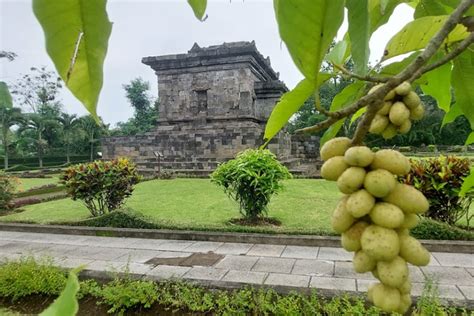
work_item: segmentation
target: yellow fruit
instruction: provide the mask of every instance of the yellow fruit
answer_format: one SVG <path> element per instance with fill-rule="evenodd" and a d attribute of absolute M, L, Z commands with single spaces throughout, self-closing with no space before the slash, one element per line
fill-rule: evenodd
<path fill-rule="evenodd" d="M 404 235 L 400 235 L 400 256 L 408 262 L 416 266 L 425 266 L 429 264 L 430 258 L 430 254 L 421 244 L 418 240 L 410 236 Z"/>
<path fill-rule="evenodd" d="M 401 209 L 394 205 L 389 203 L 377 202 L 369 214 L 372 221 L 377 225 L 387 228 L 395 228 L 400 227 L 404 219 L 404 215 Z"/>
<path fill-rule="evenodd" d="M 371 271 L 375 269 L 376 267 L 376 261 L 365 253 L 363 250 L 358 250 L 354 255 L 353 260 L 353 264 L 355 272 L 359 273 L 363 273 Z"/>
<path fill-rule="evenodd" d="M 419 219 L 417 215 L 416 214 L 408 213 L 409 214 L 405 214 L 403 223 L 402 224 L 400 227 L 402 228 L 409 229 L 416 227 L 418 223 Z"/>
<path fill-rule="evenodd" d="M 396 231 L 400 238 L 400 236 L 409 236 L 410 234 L 410 233 L 409 229 L 405 228 L 399 228 L 397 229 L 396 230 Z"/>
<path fill-rule="evenodd" d="M 371 271 L 372 275 L 377 279 L 379 279 L 379 277 L 376 267 L 375 269 Z"/>
<path fill-rule="evenodd" d="M 329 159 L 322 165 L 321 170 L 321 176 L 325 179 L 331 181 L 336 181 L 343 172 L 349 167 L 346 163 L 343 156 L 336 156 Z"/>
<path fill-rule="evenodd" d="M 369 285 L 367 293 L 368 300 L 373 303 L 373 293 L 375 289 L 380 287 L 383 285 L 380 283 L 373 283 Z"/>
<path fill-rule="evenodd" d="M 381 134 L 384 139 L 390 139 L 396 136 L 398 131 L 396 126 L 390 123 L 382 133 L 383 134 Z"/>
<path fill-rule="evenodd" d="M 412 286 L 410 278 L 408 277 L 402 284 L 399 288 L 398 286 L 398 288 L 401 294 L 409 294 L 411 291 Z"/>
<path fill-rule="evenodd" d="M 384 105 L 382 107 L 377 113 L 378 114 L 384 116 L 388 115 L 391 107 L 392 106 L 392 102 L 390 101 L 384 101 Z"/>
<path fill-rule="evenodd" d="M 364 186 L 367 191 L 372 195 L 379 198 L 383 197 L 387 195 L 392 191 L 396 184 L 396 181 L 392 173 L 384 169 L 378 169 L 368 172 L 364 180 Z"/>
<path fill-rule="evenodd" d="M 417 107 L 421 102 L 421 101 L 417 93 L 410 91 L 407 95 L 403 97 L 403 101 L 405 104 L 409 109 L 413 109 Z"/>
<path fill-rule="evenodd" d="M 395 91 L 393 90 L 391 90 L 384 98 L 385 101 L 393 99 L 395 96 Z M 368 94 L 370 94 L 374 92 L 384 85 L 385 84 L 379 84 L 373 87 L 369 90 Z"/>
<path fill-rule="evenodd" d="M 398 86 L 394 89 L 396 94 L 403 96 L 407 95 L 410 93 L 411 89 L 411 85 L 410 83 L 405 81 L 406 82 L 403 82 Z"/>
<path fill-rule="evenodd" d="M 344 171 L 337 181 L 337 186 L 341 192 L 346 194 L 350 194 L 356 191 L 362 187 L 364 180 L 366 172 L 363 168 L 357 167 L 350 167 Z"/>
<path fill-rule="evenodd" d="M 375 225 L 371 225 L 365 229 L 361 237 L 361 247 L 369 256 L 375 260 L 383 260 L 388 261 L 394 259 L 398 255 L 400 247 L 398 234 L 394 230 L 385 228 Z"/>
<path fill-rule="evenodd" d="M 419 104 L 419 105 L 410 111 L 410 119 L 415 121 L 420 120 L 422 119 L 424 115 L 425 109 L 422 103 Z"/>
<path fill-rule="evenodd" d="M 409 160 L 404 155 L 397 151 L 389 149 L 384 149 L 376 152 L 373 161 L 371 165 L 371 169 L 384 169 L 396 175 L 403 175 L 407 174 L 410 170 L 411 166 Z"/>
<path fill-rule="evenodd" d="M 345 153 L 344 158 L 346 163 L 351 166 L 360 167 L 365 167 L 371 164 L 373 160 L 374 154 L 371 149 L 365 146 L 356 146 L 348 149 Z"/>
<path fill-rule="evenodd" d="M 418 214 L 426 212 L 429 208 L 429 203 L 425 196 L 419 191 L 412 186 L 404 184 L 397 183 L 394 189 L 385 197 L 382 199 L 386 202 L 391 203 L 399 207 L 403 212 L 408 213 L 414 213 Z"/>
<path fill-rule="evenodd" d="M 384 284 L 389 286 L 398 288 L 403 285 L 403 283 L 407 280 L 409 272 L 408 271 L 408 267 L 404 259 L 400 257 L 397 257 L 391 261 L 379 261 L 377 264 L 377 270 L 379 277 L 380 281 Z"/>
<path fill-rule="evenodd" d="M 370 193 L 363 189 L 353 193 L 348 197 L 346 205 L 347 209 L 351 214 L 354 218 L 359 218 L 368 214 L 373 207 L 375 203 L 375 199 Z"/>
<path fill-rule="evenodd" d="M 406 293 L 408 294 L 402 294 L 400 298 L 400 304 L 396 312 L 402 315 L 403 315 L 408 311 L 412 304 L 412 300 L 410 294 Z"/>
<path fill-rule="evenodd" d="M 399 308 L 400 304 L 400 292 L 395 288 L 381 284 L 381 286 L 375 286 L 372 291 L 372 296 L 374 305 L 386 312 L 391 312 L 395 311 Z"/>
<path fill-rule="evenodd" d="M 369 130 L 370 133 L 375 134 L 381 134 L 389 124 L 389 120 L 386 116 L 378 114 L 376 114 L 372 122 L 371 123 Z"/>
<path fill-rule="evenodd" d="M 411 128 L 412 124 L 410 119 L 408 119 L 402 123 L 398 128 L 398 132 L 401 134 L 405 134 L 409 132 Z"/>
<path fill-rule="evenodd" d="M 361 236 L 364 231 L 369 225 L 369 224 L 363 221 L 358 221 L 349 228 L 349 229 L 342 233 L 341 238 L 341 242 L 342 246 L 346 251 L 350 251 L 350 252 L 359 250 L 361 246 L 360 241 Z"/>
<path fill-rule="evenodd" d="M 350 147 L 351 141 L 349 138 L 345 137 L 338 137 L 330 140 L 325 143 L 322 147 L 320 151 L 321 158 L 323 161 L 327 161 L 329 159 L 336 156 L 344 156 L 345 151 Z"/>
<path fill-rule="evenodd" d="M 403 124 L 410 116 L 410 111 L 405 105 L 403 102 L 395 102 L 392 106 L 390 110 L 389 115 L 390 122 L 397 126 L 399 126 Z"/>
<path fill-rule="evenodd" d="M 336 233 L 341 233 L 345 231 L 355 222 L 355 218 L 352 217 L 349 212 L 346 208 L 347 197 L 343 197 L 339 202 L 336 207 L 332 215 L 331 220 L 331 225 L 334 231 L 338 232 Z"/>

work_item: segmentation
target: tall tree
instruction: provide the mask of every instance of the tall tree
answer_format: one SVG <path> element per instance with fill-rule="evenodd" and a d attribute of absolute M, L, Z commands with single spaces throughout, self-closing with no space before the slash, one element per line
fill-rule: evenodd
<path fill-rule="evenodd" d="M 64 112 L 60 114 L 59 121 L 61 127 L 63 142 L 66 146 L 66 155 L 67 163 L 70 164 L 70 147 L 74 139 L 75 132 L 76 132 L 80 122 L 76 115 L 74 114 L 71 115 Z"/>
<path fill-rule="evenodd" d="M 57 98 L 62 87 L 61 79 L 57 75 L 55 72 L 49 71 L 45 66 L 38 68 L 34 67 L 30 68 L 31 72 L 32 73 L 23 75 L 23 77 L 17 81 L 12 90 L 12 94 L 16 95 L 19 103 L 26 107 L 30 111 L 34 113 L 38 113 L 42 107 L 58 102 Z"/>
<path fill-rule="evenodd" d="M 96 120 L 90 115 L 80 117 L 80 123 L 81 128 L 85 134 L 89 145 L 89 149 L 90 161 L 94 161 L 94 144 L 98 142 L 101 136 L 105 134 L 106 130 L 105 126 L 100 118 L 100 124 L 97 124 Z"/>
<path fill-rule="evenodd" d="M 0 106 L 0 124 L 2 141 L 4 152 L 4 170 L 8 169 L 9 165 L 9 140 L 12 126 L 20 124 L 23 120 L 23 116 L 20 108 Z"/>

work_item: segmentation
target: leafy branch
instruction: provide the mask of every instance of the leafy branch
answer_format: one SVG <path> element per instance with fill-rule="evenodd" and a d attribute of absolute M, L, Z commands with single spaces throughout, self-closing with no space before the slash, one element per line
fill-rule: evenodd
<path fill-rule="evenodd" d="M 336 67 L 342 72 L 347 75 L 360 80 L 371 82 L 383 82 L 380 88 L 366 95 L 347 107 L 338 111 L 331 112 L 327 119 L 313 126 L 302 129 L 296 131 L 297 133 L 318 131 L 327 128 L 339 120 L 347 117 L 353 114 L 360 109 L 366 106 L 367 110 L 358 125 L 352 141 L 353 145 L 360 144 L 367 133 L 371 122 L 377 112 L 382 106 L 384 97 L 392 90 L 404 81 L 412 82 L 426 73 L 448 62 L 453 59 L 469 47 L 474 41 L 474 37 L 473 33 L 469 34 L 456 48 L 439 60 L 429 65 L 425 65 L 436 53 L 450 33 L 455 27 L 463 21 L 463 14 L 474 4 L 474 0 L 463 0 L 459 5 L 452 13 L 441 28 L 429 42 L 423 52 L 416 57 L 403 71 L 394 76 L 385 78 L 372 76 L 363 76 L 357 75 L 346 70 L 342 67 Z"/>

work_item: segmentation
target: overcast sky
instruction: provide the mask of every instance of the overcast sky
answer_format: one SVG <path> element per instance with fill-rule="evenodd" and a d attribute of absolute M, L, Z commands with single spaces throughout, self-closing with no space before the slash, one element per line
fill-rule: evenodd
<path fill-rule="evenodd" d="M 185 0 L 151 0 L 147 1 L 131 0 L 109 0 L 107 6 L 109 17 L 113 24 L 105 66 L 104 85 L 97 110 L 107 124 L 127 120 L 133 112 L 125 97 L 122 85 L 139 76 L 150 82 L 153 96 L 157 97 L 157 86 L 155 74 L 149 67 L 141 63 L 141 58 L 145 56 L 186 53 L 196 41 L 201 47 L 235 41 L 248 41 L 255 40 L 257 47 L 264 56 L 270 56 L 273 68 L 280 73 L 280 77 L 291 89 L 303 77 L 293 64 L 285 47 L 281 43 L 278 33 L 271 0 L 208 0 L 208 19 L 204 22 L 197 21 Z M 14 51 L 19 56 L 13 63 L 0 58 L 0 80 L 12 83 L 29 71 L 30 67 L 46 65 L 49 69 L 55 70 L 45 51 L 43 33 L 32 12 L 30 0 L 0 0 L 0 50 Z M 400 5 L 389 22 L 374 34 L 371 41 L 372 61 L 378 60 L 388 39 L 412 18 L 412 11 L 407 5 Z M 82 106 L 67 90 L 63 89 L 60 98 L 67 112 L 82 114 L 86 113 Z"/>

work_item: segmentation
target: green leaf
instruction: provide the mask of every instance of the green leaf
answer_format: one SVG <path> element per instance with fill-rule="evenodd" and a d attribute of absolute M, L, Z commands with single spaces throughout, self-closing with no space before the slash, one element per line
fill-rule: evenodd
<path fill-rule="evenodd" d="M 465 142 L 465 144 L 466 146 L 471 144 L 474 143 L 474 132 L 471 132 L 468 136 Z"/>
<path fill-rule="evenodd" d="M 326 54 L 343 20 L 344 14 L 344 0 L 274 0 L 274 6 L 276 18 L 278 24 L 280 36 L 285 43 L 296 66 L 307 79 L 318 85 L 318 76 L 322 60 Z"/>
<path fill-rule="evenodd" d="M 364 107 L 360 109 L 355 113 L 353 114 L 350 121 L 351 125 L 360 117 L 366 112 L 367 108 L 365 107 Z"/>
<path fill-rule="evenodd" d="M 69 273 L 68 280 L 65 287 L 57 299 L 45 310 L 39 316 L 73 316 L 77 314 L 79 307 L 78 302 L 76 296 L 80 286 L 77 276 L 74 270 Z"/>
<path fill-rule="evenodd" d="M 336 111 L 349 105 L 353 102 L 362 94 L 365 83 L 360 81 L 357 81 L 347 86 L 338 94 L 334 98 L 332 102 L 330 107 L 330 111 Z M 343 125 L 345 119 L 341 119 L 331 126 L 323 135 L 320 141 L 320 146 L 324 145 L 325 142 L 336 136 L 340 129 Z"/>
<path fill-rule="evenodd" d="M 441 128 L 450 123 L 454 122 L 456 118 L 462 115 L 463 114 L 461 108 L 455 102 L 450 108 L 448 112 L 444 115 L 442 123 Z"/>
<path fill-rule="evenodd" d="M 13 106 L 11 94 L 10 93 L 7 84 L 4 82 L 0 81 L 0 108 L 10 108 Z"/>
<path fill-rule="evenodd" d="M 370 31 L 370 35 L 374 32 L 381 26 L 387 23 L 394 10 L 402 1 L 398 0 L 369 0 L 369 4 L 368 9 L 369 7 Z"/>
<path fill-rule="evenodd" d="M 81 101 L 87 110 L 97 119 L 96 113 L 99 96 L 103 83 L 103 64 L 106 54 L 112 26 L 108 18 L 106 10 L 106 0 L 96 0 L 92 1 L 80 0 L 63 0 L 59 1 L 43 0 L 33 0 L 33 11 L 44 31 L 47 51 L 55 66 L 58 73 L 74 96 Z"/>
<path fill-rule="evenodd" d="M 451 82 L 452 86 L 453 86 L 456 103 L 469 121 L 473 130 L 474 128 L 474 91 L 473 87 L 474 77 L 474 52 L 467 50 L 454 59 L 454 66 L 452 71 Z"/>
<path fill-rule="evenodd" d="M 284 94 L 274 108 L 267 122 L 265 130 L 264 139 L 265 143 L 269 142 L 286 124 L 293 114 L 299 110 L 299 109 L 309 97 L 313 94 L 317 87 L 310 81 L 306 79 L 302 79 L 294 89 Z"/>
<path fill-rule="evenodd" d="M 474 186 L 474 168 L 472 168 L 469 175 L 465 178 L 461 187 L 461 189 L 459 193 L 460 196 L 465 196 L 465 194 L 469 192 Z"/>
<path fill-rule="evenodd" d="M 351 43 L 352 57 L 355 64 L 355 72 L 361 74 L 367 74 L 367 68 L 370 52 L 369 48 L 370 30 L 370 19 L 368 9 L 368 0 L 346 0 L 346 6 L 348 10 L 348 31 Z"/>
<path fill-rule="evenodd" d="M 389 64 L 385 66 L 381 69 L 380 74 L 390 76 L 394 76 L 396 75 L 407 67 L 419 54 L 419 52 L 414 52 L 416 53 L 413 53 L 407 57 L 400 61 L 394 62 Z"/>
<path fill-rule="evenodd" d="M 421 17 L 428 16 L 432 16 L 445 15 L 450 14 L 445 6 L 441 4 L 439 0 L 420 0 L 420 1 L 416 7 L 414 14 L 414 18 L 417 19 Z"/>
<path fill-rule="evenodd" d="M 390 40 L 385 48 L 385 55 L 382 60 L 385 60 L 400 55 L 425 48 L 429 41 L 439 30 L 444 24 L 448 17 L 449 16 L 427 16 L 415 20 L 409 23 L 393 37 Z M 445 44 L 460 41 L 469 35 L 466 28 L 461 25 L 457 25 L 444 42 Z"/>
<path fill-rule="evenodd" d="M 194 13 L 194 14 L 198 20 L 202 21 L 205 19 L 204 16 L 206 10 L 207 4 L 207 0 L 188 0 L 188 3 L 191 7 Z"/>
<path fill-rule="evenodd" d="M 421 87 L 424 93 L 433 97 L 437 102 L 438 107 L 447 112 L 449 111 L 451 102 L 451 75 L 452 67 L 451 63 L 447 63 L 425 74 L 424 77 L 427 81 Z M 442 57 L 441 55 L 436 57 Z"/>
<path fill-rule="evenodd" d="M 327 54 L 325 59 L 331 62 L 332 63 L 339 65 L 343 65 L 345 63 L 346 59 L 346 52 L 348 48 L 349 43 L 345 40 L 340 40 L 342 41 L 337 42 L 331 51 Z"/>

